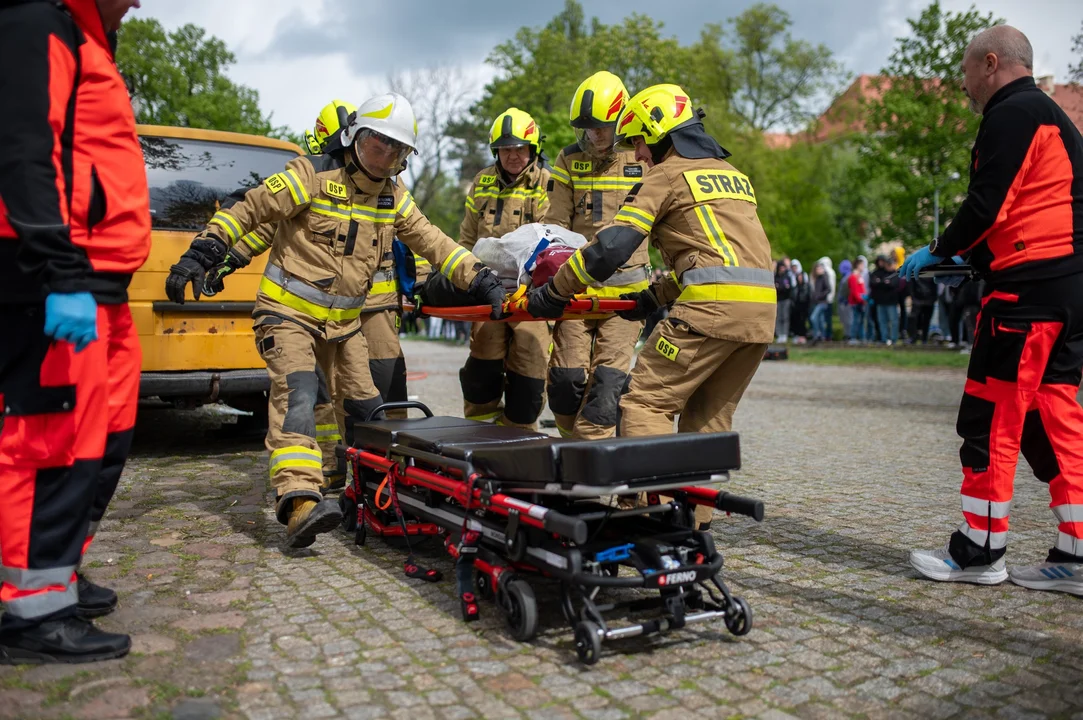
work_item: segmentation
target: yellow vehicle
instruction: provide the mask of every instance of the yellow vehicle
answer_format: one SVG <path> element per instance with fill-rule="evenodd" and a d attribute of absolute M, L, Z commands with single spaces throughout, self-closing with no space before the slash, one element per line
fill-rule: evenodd
<path fill-rule="evenodd" d="M 266 262 L 266 253 L 229 277 L 223 293 L 179 306 L 166 300 L 165 283 L 170 268 L 230 193 L 257 185 L 303 152 L 293 143 L 253 135 L 197 129 L 137 125 L 146 164 L 152 219 L 152 248 L 146 264 L 134 275 L 129 291 L 130 305 L 142 346 L 143 356 L 140 397 L 156 397 L 184 408 L 220 401 L 258 415 L 266 413 L 266 394 L 269 384 L 265 366 L 255 347 L 251 315 L 258 283 Z"/>

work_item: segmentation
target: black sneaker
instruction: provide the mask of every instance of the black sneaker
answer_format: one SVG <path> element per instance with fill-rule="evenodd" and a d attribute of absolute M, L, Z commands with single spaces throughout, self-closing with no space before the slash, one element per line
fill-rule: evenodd
<path fill-rule="evenodd" d="M 11 665 L 25 664 L 84 663 L 100 661 L 122 657 L 130 651 L 131 643 L 129 635 L 104 632 L 85 620 L 75 617 L 49 621 L 31 627 L 0 631 L 0 664 Z"/>
<path fill-rule="evenodd" d="M 90 619 L 100 617 L 108 614 L 115 610 L 118 604 L 118 597 L 116 592 L 111 589 L 98 585 L 90 581 L 82 573 L 77 573 L 78 600 L 76 608 L 76 615 L 84 619 Z"/>

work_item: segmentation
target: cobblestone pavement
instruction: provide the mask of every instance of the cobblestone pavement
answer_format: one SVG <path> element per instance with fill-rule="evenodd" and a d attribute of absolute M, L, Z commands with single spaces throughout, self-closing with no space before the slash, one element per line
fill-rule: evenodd
<path fill-rule="evenodd" d="M 764 363 L 736 417 L 746 467 L 731 480 L 732 491 L 765 499 L 769 515 L 761 525 L 744 518 L 720 518 L 715 525 L 730 585 L 753 606 L 757 623 L 750 635 L 734 639 L 723 627 L 697 626 L 666 636 L 612 643 L 591 670 L 579 665 L 559 612 L 543 608 L 543 631 L 530 645 L 510 641 L 493 606 L 484 604 L 482 623 L 463 625 L 451 581 L 429 585 L 403 577 L 400 552 L 372 539 L 362 550 L 341 533 L 323 536 L 311 550 L 287 557 L 279 548 L 285 532 L 272 518 L 261 442 L 208 435 L 215 427 L 205 414 L 147 410 L 141 418 L 134 455 L 90 558 L 89 575 L 120 591 L 122 607 L 100 625 L 133 633 L 134 651 L 127 659 L 97 665 L 0 670 L 0 718 L 378 718 L 494 718 L 749 717 L 1083 717 L 1083 605 L 1074 597 L 1030 591 L 1008 584 L 992 588 L 919 581 L 905 560 L 908 548 L 941 546 L 959 519 L 954 414 L 964 378 L 959 372 L 912 372 Z M 1024 466 L 1020 469 L 1009 562 L 1041 562 L 1055 532 L 1046 492 Z M 410 387 L 441 414 L 460 412 L 457 374 L 465 349 L 444 344 L 407 342 L 409 369 L 429 373 Z M 435 562 L 449 575 L 450 561 Z"/>

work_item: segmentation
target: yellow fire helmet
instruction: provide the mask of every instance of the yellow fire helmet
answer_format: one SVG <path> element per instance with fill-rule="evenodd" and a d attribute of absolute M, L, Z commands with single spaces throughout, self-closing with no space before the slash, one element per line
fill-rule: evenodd
<path fill-rule="evenodd" d="M 686 123 L 698 121 L 698 117 L 692 108 L 689 95 L 679 86 L 672 84 L 663 84 L 650 87 L 632 97 L 619 117 L 617 125 L 617 142 L 629 149 L 633 147 L 630 142 L 633 137 L 642 137 L 647 146 L 653 146 L 659 143 L 671 132 Z"/>
<path fill-rule="evenodd" d="M 619 77 L 607 71 L 600 71 L 589 77 L 577 88 L 570 107 L 570 124 L 575 130 L 578 144 L 581 150 L 593 155 L 604 156 L 611 152 L 614 138 L 613 133 L 618 118 L 628 99 L 628 92 Z"/>
<path fill-rule="evenodd" d="M 337 99 L 323 107 L 319 114 L 312 130 L 306 130 L 304 134 L 306 149 L 312 154 L 320 154 L 326 146 L 331 136 L 346 126 L 350 114 L 356 111 L 356 106 Z"/>
<path fill-rule="evenodd" d="M 491 128 L 489 136 L 489 146 L 495 158 L 499 147 L 512 147 L 528 145 L 531 149 L 531 158 L 537 157 L 540 151 L 541 134 L 537 124 L 529 114 L 514 107 L 507 110 L 496 118 Z"/>

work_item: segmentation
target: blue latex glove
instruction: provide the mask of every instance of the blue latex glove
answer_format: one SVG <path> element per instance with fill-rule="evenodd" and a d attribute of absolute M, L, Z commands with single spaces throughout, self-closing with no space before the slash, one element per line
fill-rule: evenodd
<path fill-rule="evenodd" d="M 898 271 L 899 275 L 905 279 L 911 281 L 916 280 L 921 269 L 933 265 L 940 263 L 943 259 L 937 257 L 932 254 L 928 247 L 924 247 L 908 257 L 904 262 Z"/>
<path fill-rule="evenodd" d="M 960 275 L 939 276 L 935 279 L 937 283 L 950 287 L 958 287 L 966 279 L 966 275 L 958 274 Z M 959 256 L 953 256 L 952 259 L 955 264 L 960 265 L 964 264 L 963 258 Z"/>
<path fill-rule="evenodd" d="M 75 352 L 80 352 L 91 342 L 97 339 L 97 305 L 92 295 L 86 292 L 65 294 L 61 293 L 52 293 L 47 296 L 45 304 L 45 314 L 44 333 L 57 340 L 71 342 L 75 347 Z"/>

